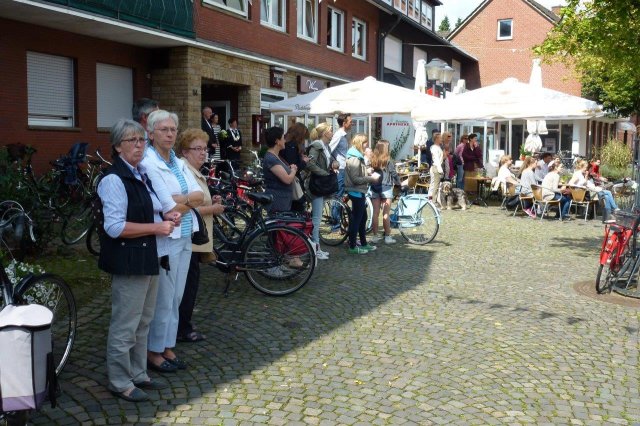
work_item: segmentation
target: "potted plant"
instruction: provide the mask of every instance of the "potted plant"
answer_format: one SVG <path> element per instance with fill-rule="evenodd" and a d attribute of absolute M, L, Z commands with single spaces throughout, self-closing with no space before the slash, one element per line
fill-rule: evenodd
<path fill-rule="evenodd" d="M 633 155 L 630 147 L 629 147 L 622 141 L 615 139 L 611 139 L 600 149 L 599 154 L 601 162 L 600 169 L 600 174 L 608 179 L 613 181 L 627 177 L 632 176 L 632 169 L 631 165 Z"/>
<path fill-rule="evenodd" d="M 526 150 L 524 144 L 521 144 L 519 148 L 520 160 L 524 160 L 527 156 L 531 156 L 534 154 L 531 152 Z"/>

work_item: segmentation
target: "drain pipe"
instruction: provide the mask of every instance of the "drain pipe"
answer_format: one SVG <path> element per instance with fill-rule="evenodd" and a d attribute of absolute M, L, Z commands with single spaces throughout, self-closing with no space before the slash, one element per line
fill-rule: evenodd
<path fill-rule="evenodd" d="M 396 18 L 395 22 L 391 25 L 389 29 L 383 32 L 381 31 L 378 37 L 378 50 L 377 54 L 378 60 L 377 81 L 383 81 L 384 65 L 384 40 L 395 28 L 399 24 L 401 20 L 401 15 L 396 14 Z"/>

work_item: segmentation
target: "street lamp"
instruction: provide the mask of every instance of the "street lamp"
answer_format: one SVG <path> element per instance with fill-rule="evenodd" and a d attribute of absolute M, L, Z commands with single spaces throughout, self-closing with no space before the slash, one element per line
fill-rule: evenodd
<path fill-rule="evenodd" d="M 446 97 L 446 91 L 445 84 L 450 84 L 452 80 L 455 70 L 451 67 L 444 61 L 438 58 L 434 58 L 425 66 L 427 73 L 427 79 L 433 81 L 433 92 L 435 96 L 437 82 L 440 81 L 443 87 L 443 97 Z"/>

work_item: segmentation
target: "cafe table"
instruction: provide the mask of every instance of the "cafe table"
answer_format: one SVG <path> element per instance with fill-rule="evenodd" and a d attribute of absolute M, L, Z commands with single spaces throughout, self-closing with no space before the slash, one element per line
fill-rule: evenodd
<path fill-rule="evenodd" d="M 477 193 L 475 198 L 471 202 L 472 204 L 483 205 L 486 207 L 488 207 L 484 193 L 487 193 L 487 188 L 491 185 L 492 178 L 484 176 L 470 176 L 464 178 L 473 181 L 475 181 L 476 185 L 476 189 Z"/>

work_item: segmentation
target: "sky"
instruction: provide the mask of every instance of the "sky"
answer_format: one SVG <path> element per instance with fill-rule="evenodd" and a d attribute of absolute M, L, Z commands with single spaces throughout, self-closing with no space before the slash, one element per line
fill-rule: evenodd
<path fill-rule="evenodd" d="M 448 15 L 452 30 L 458 18 L 464 19 L 484 0 L 439 0 L 444 4 L 435 7 L 435 24 L 437 28 L 444 17 Z M 537 2 L 550 9 L 552 6 L 565 5 L 567 1 L 561 0 L 536 0 Z"/>

